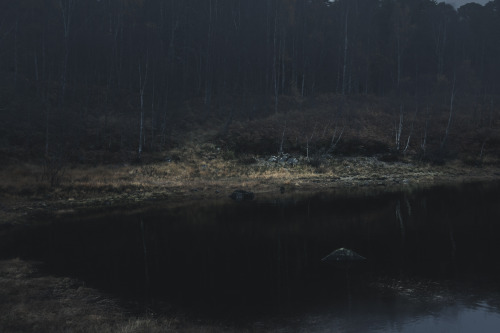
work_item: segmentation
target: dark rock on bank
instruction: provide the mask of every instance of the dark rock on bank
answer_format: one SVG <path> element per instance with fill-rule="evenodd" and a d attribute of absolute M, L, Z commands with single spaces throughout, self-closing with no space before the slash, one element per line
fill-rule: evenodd
<path fill-rule="evenodd" d="M 254 198 L 254 193 L 252 192 L 241 190 L 235 190 L 229 197 L 237 201 L 246 201 L 253 200 Z"/>

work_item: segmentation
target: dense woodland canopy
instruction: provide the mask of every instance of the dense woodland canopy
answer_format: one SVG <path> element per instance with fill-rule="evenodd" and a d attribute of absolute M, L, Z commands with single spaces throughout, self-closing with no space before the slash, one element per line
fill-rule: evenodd
<path fill-rule="evenodd" d="M 98 149 L 113 151 L 138 148 L 157 151 L 168 148 L 170 132 L 181 124 L 180 119 L 189 113 L 192 120 L 203 123 L 216 115 L 232 119 L 234 109 L 247 109 L 246 116 L 263 116 L 286 112 L 286 106 L 280 101 L 292 98 L 306 99 L 327 94 L 349 98 L 371 97 L 413 101 L 420 106 L 451 103 L 455 94 L 471 105 L 486 105 L 494 103 L 500 94 L 500 0 L 492 1 L 483 6 L 471 2 L 459 8 L 429 0 L 159 0 L 19 0 L 0 2 L 0 101 L 1 123 L 0 147 L 12 151 L 19 147 L 35 156 L 54 154 L 59 150 Z"/>

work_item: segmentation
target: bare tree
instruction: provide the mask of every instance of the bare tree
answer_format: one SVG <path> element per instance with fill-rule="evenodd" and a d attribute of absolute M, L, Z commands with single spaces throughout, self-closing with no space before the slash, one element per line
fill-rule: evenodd
<path fill-rule="evenodd" d="M 443 74 L 444 66 L 444 58 L 447 39 L 448 25 L 445 13 L 444 16 L 433 23 L 434 41 L 434 50 L 437 60 L 438 67 L 437 70 L 438 75 Z"/>
<path fill-rule="evenodd" d="M 284 129 L 283 129 L 281 141 L 279 150 L 279 154 L 282 155 L 284 151 L 283 147 L 284 145 L 285 134 L 287 126 L 287 122 L 285 119 Z"/>
<path fill-rule="evenodd" d="M 205 79 L 205 84 L 204 101 L 205 113 L 204 117 L 205 119 L 209 116 L 211 105 L 213 76 L 212 78 L 213 68 L 212 53 L 214 34 L 214 22 L 217 17 L 217 12 L 218 0 L 215 0 L 214 9 L 212 5 L 212 0 L 209 0 L 209 20 L 207 30 L 207 45 L 206 56 Z"/>
<path fill-rule="evenodd" d="M 274 24 L 273 47 L 273 71 L 274 91 L 275 103 L 274 108 L 276 114 L 278 111 L 278 105 L 279 83 L 279 70 L 278 68 L 279 64 L 277 64 L 277 36 L 278 14 L 278 5 L 276 2 L 275 17 Z"/>
<path fill-rule="evenodd" d="M 456 74 L 454 73 L 453 81 L 452 83 L 450 99 L 449 114 L 447 125 L 445 130 L 445 134 L 440 146 L 441 150 L 443 150 L 448 136 L 452 121 L 453 113 L 454 109 L 453 109 L 455 97 L 456 95 Z"/>
<path fill-rule="evenodd" d="M 61 72 L 60 80 L 61 90 L 61 94 L 59 102 L 61 106 L 64 102 L 66 90 L 67 82 L 67 72 L 69 55 L 70 51 L 69 44 L 69 40 L 72 23 L 73 14 L 76 4 L 78 0 L 59 0 L 59 4 L 61 12 L 63 24 L 63 54 Z"/>
<path fill-rule="evenodd" d="M 403 125 L 404 118 L 403 109 L 403 105 L 401 105 L 400 108 L 399 122 L 398 125 L 395 125 L 395 139 L 396 151 L 399 152 L 400 150 L 401 141 L 401 137 Z"/>
<path fill-rule="evenodd" d="M 152 81 L 153 83 L 152 93 L 151 104 L 151 137 L 150 148 L 152 151 L 154 147 L 155 137 L 155 93 L 154 76 Z"/>
<path fill-rule="evenodd" d="M 428 124 L 428 120 L 426 119 L 425 123 L 424 132 L 421 143 L 421 147 L 424 157 L 426 153 L 427 143 L 427 134 Z"/>
<path fill-rule="evenodd" d="M 407 141 L 406 142 L 405 147 L 403 150 L 403 154 L 406 155 L 407 151 L 408 151 L 412 134 L 413 133 L 414 123 L 416 119 L 418 112 L 418 106 L 415 111 L 415 113 L 412 121 L 410 127 L 410 131 L 408 135 Z"/>
<path fill-rule="evenodd" d="M 331 141 L 330 146 L 327 151 L 327 153 L 332 153 L 335 149 L 337 145 L 342 137 L 343 133 L 344 133 L 345 125 L 344 125 L 340 131 L 340 132 L 337 136 L 338 128 L 336 125 L 333 133 Z"/>
<path fill-rule="evenodd" d="M 310 143 L 311 143 L 314 136 L 316 130 L 317 124 L 315 124 L 312 132 L 310 136 L 306 136 L 306 158 L 309 159 L 309 151 Z"/>
<path fill-rule="evenodd" d="M 18 26 L 18 19 L 17 17 L 15 25 L 14 44 L 14 84 L 17 84 L 18 72 L 19 63 L 18 62 L 18 35 L 19 31 Z"/>
<path fill-rule="evenodd" d="M 348 22 L 349 8 L 346 9 L 345 17 L 345 21 L 344 42 L 344 59 L 343 64 L 342 85 L 342 95 L 345 95 L 346 91 L 346 83 L 347 79 L 346 77 L 347 65 L 347 61 L 348 41 Z"/>
<path fill-rule="evenodd" d="M 138 159 L 140 161 L 142 157 L 143 144 L 144 118 L 144 95 L 145 87 L 147 82 L 148 74 L 148 55 L 146 55 L 146 62 L 144 71 L 143 72 L 141 61 L 139 61 L 139 82 L 140 104 L 140 121 L 139 136 Z"/>

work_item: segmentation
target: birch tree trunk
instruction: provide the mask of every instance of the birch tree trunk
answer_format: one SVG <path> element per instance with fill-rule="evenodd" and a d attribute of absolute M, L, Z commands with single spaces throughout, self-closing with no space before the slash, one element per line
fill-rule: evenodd
<path fill-rule="evenodd" d="M 346 91 L 347 79 L 346 74 L 347 76 L 347 61 L 348 41 L 348 18 L 349 10 L 348 8 L 346 9 L 345 20 L 344 43 L 344 59 L 343 64 L 342 85 L 342 95 L 345 95 Z"/>
<path fill-rule="evenodd" d="M 213 25 L 214 15 L 212 7 L 212 0 L 209 0 L 209 20 L 207 36 L 207 53 L 206 57 L 205 80 L 205 88 L 204 101 L 205 113 L 204 118 L 206 119 L 210 112 L 212 93 L 212 49 L 213 29 Z M 217 0 L 215 0 L 215 16 L 217 12 Z"/>
<path fill-rule="evenodd" d="M 153 150 L 154 148 L 155 122 L 155 104 L 154 106 L 155 100 L 155 95 L 154 76 L 153 78 L 153 86 L 152 90 L 151 107 L 151 134 L 150 149 Z"/>
<path fill-rule="evenodd" d="M 67 70 L 70 50 L 69 45 L 69 40 L 72 22 L 72 17 L 73 13 L 77 0 L 59 0 L 59 4 L 60 6 L 63 23 L 63 54 L 61 68 L 60 85 L 61 93 L 59 101 L 61 107 L 64 103 L 67 85 Z"/>
<path fill-rule="evenodd" d="M 399 124 L 398 125 L 395 129 L 395 137 L 396 151 L 399 152 L 400 150 L 401 138 L 403 123 L 404 118 L 403 109 L 403 105 L 401 105 L 400 108 Z"/>
<path fill-rule="evenodd" d="M 15 27 L 14 42 L 14 84 L 17 85 L 18 69 L 18 19 L 16 19 Z"/>
<path fill-rule="evenodd" d="M 139 86 L 140 92 L 139 90 L 140 96 L 140 120 L 139 137 L 138 156 L 138 160 L 141 161 L 143 148 L 144 115 L 144 92 L 147 81 L 148 73 L 148 57 L 147 55 L 146 63 L 146 67 L 143 74 L 141 63 L 139 61 Z"/>
<path fill-rule="evenodd" d="M 274 49 L 273 54 L 273 74 L 275 102 L 275 113 L 279 112 L 278 111 L 278 103 L 279 83 L 277 63 L 277 28 L 278 12 L 278 8 L 276 3 L 275 19 L 274 24 L 273 46 Z"/>
<path fill-rule="evenodd" d="M 448 136 L 452 121 L 453 114 L 454 108 L 453 110 L 454 105 L 454 101 L 456 93 L 456 74 L 454 74 L 454 75 L 451 92 L 450 101 L 449 115 L 447 125 L 445 130 L 445 134 L 440 146 L 441 150 L 443 150 Z"/>

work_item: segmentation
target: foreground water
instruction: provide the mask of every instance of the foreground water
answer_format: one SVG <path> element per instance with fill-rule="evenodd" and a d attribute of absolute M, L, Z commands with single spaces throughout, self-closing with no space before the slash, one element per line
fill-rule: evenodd
<path fill-rule="evenodd" d="M 120 212 L 97 216 L 64 218 L 4 234 L 0 247 L 2 256 L 42 260 L 51 273 L 75 276 L 112 295 L 142 303 L 160 311 L 180 309 L 197 317 L 220 322 L 230 322 L 251 329 L 316 332 L 498 332 L 500 328 L 500 183 L 414 189 L 405 188 L 390 192 L 356 190 L 350 192 L 324 193 L 311 196 L 287 195 L 271 198 L 257 196 L 255 201 L 238 203 L 227 199 L 211 202 L 199 202 L 175 207 L 159 206 L 144 211 Z M 367 258 L 366 262 L 339 267 L 322 263 L 321 258 L 339 247 L 349 248 Z"/>

